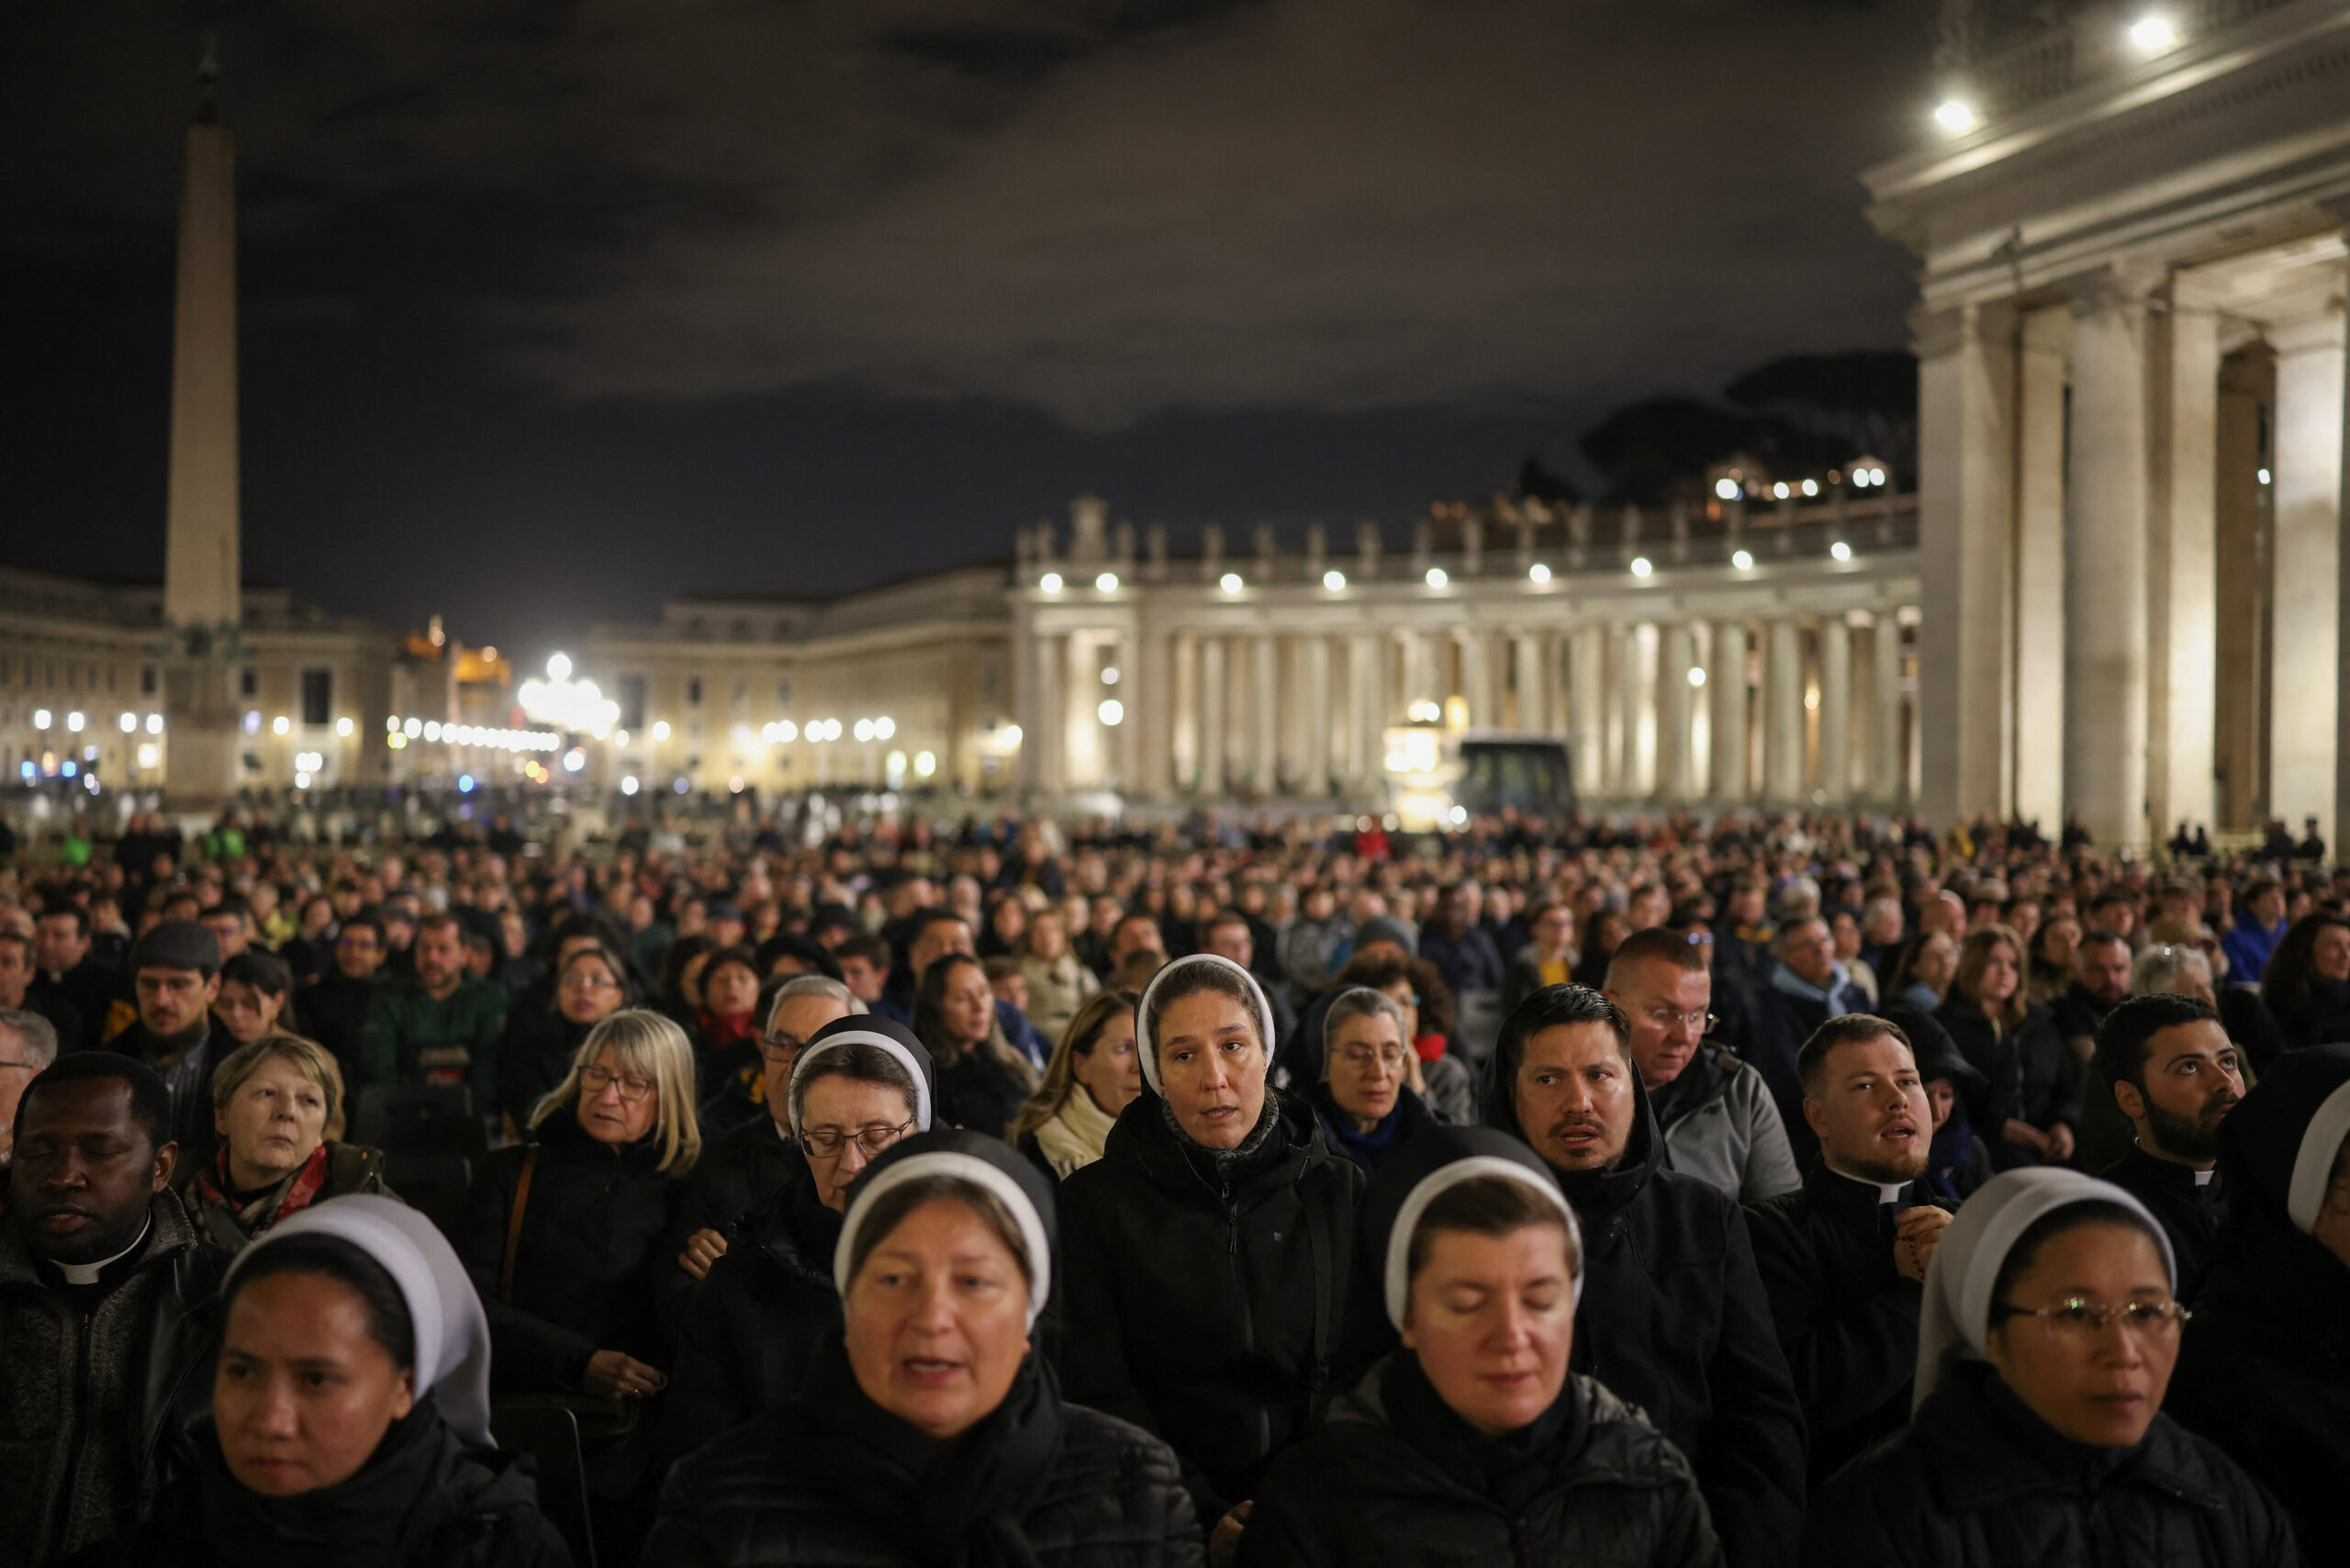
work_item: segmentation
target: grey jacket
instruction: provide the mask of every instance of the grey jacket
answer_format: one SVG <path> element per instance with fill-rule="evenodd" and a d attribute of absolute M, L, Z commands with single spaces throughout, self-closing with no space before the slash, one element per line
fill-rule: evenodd
<path fill-rule="evenodd" d="M 1651 1095 L 1664 1133 L 1668 1168 L 1707 1182 L 1740 1203 L 1754 1203 L 1796 1190 L 1802 1182 L 1778 1109 L 1760 1072 L 1725 1048 L 1706 1043 L 1678 1080 Z"/>

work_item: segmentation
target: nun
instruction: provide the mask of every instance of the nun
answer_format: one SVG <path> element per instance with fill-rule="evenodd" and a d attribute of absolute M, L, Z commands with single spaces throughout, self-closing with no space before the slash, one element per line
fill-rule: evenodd
<path fill-rule="evenodd" d="M 2283 1568 L 2299 1561 L 2286 1513 L 2219 1448 L 2161 1413 L 2188 1311 L 2175 1298 L 2175 1265 L 2164 1230 L 2139 1201 L 2117 1186 L 2059 1167 L 2034 1167 L 2000 1174 L 1975 1193 L 1944 1232 L 1927 1271 L 1911 1425 L 1841 1472 L 1812 1500 L 1805 1559 L 1824 1568 L 1998 1568 L 2004 1564 L 2126 1561 L 2224 1568 Z"/>
<path fill-rule="evenodd" d="M 906 1137 L 932 1128 L 935 1094 L 933 1060 L 910 1029 L 877 1015 L 843 1016 L 817 1031 L 800 1049 L 787 1089 L 786 1106 L 790 1135 L 806 1158 L 805 1166 L 767 1205 L 744 1219 L 737 1243 L 712 1262 L 686 1315 L 662 1432 L 663 1462 L 685 1454 L 718 1434 L 797 1395 L 826 1338 L 839 1332 L 842 1317 L 832 1270 L 848 1191 L 856 1179 L 879 1156 Z"/>
<path fill-rule="evenodd" d="M 2344 1483 L 2350 1475 L 2350 1047 L 2326 1045 L 2283 1054 L 2221 1124 L 2218 1165 L 2230 1192 L 2228 1225 L 2186 1338 L 2173 1390 L 2172 1413 L 2187 1427 L 2213 1439 L 2277 1494 L 2294 1518 L 2305 1562 L 2350 1563 L 2350 1514 L 2344 1509 Z"/>
<path fill-rule="evenodd" d="M 425 1216 L 387 1196 L 356 1194 L 324 1201 L 292 1215 L 247 1246 L 230 1266 L 222 1293 L 223 1329 L 209 1413 L 191 1431 L 197 1463 L 162 1489 L 146 1523 L 82 1555 L 95 1568 L 268 1564 L 274 1568 L 568 1568 L 571 1554 L 537 1506 L 535 1484 L 521 1456 L 495 1450 L 488 1425 L 489 1332 L 481 1302 L 450 1245 Z"/>
<path fill-rule="evenodd" d="M 825 1341 L 801 1394 L 682 1460 L 670 1473 L 645 1568 L 805 1564 L 955 1564 L 961 1568 L 1155 1568 L 1202 1562 L 1200 1532 L 1173 1454 L 1155 1438 L 1119 1419 L 1063 1402 L 1034 1338 L 1055 1282 L 1054 1203 L 1048 1178 L 999 1138 L 944 1130 L 910 1137 L 876 1159 L 853 1185 L 832 1260 L 844 1329 Z"/>
<path fill-rule="evenodd" d="M 1275 1461 L 1260 1488 L 1238 1551 L 1242 1565 L 1513 1564 L 1528 1562 L 1718 1565 L 1722 1553 L 1688 1461 L 1634 1408 L 1569 1366 L 1583 1263 L 1580 1227 L 1554 1176 L 1523 1142 L 1494 1128 L 1438 1126 L 1422 1133 L 1372 1180 L 1364 1201 L 1362 1245 L 1382 1287 L 1382 1309 L 1402 1343 L 1335 1404 L 1325 1425 Z"/>
<path fill-rule="evenodd" d="M 1145 1086 L 1108 1135 L 1102 1159 L 1072 1173 L 1060 1188 L 1068 1277 L 1058 1347 L 1062 1381 L 1071 1400 L 1115 1415 L 1163 1438 L 1181 1460 L 1196 1509 L 1221 1560 L 1236 1546 L 1257 1481 L 1272 1455 L 1304 1433 L 1326 1404 L 1363 1172 L 1326 1148 L 1309 1104 L 1270 1085 L 1270 1010 L 1249 971 L 1221 957 L 1197 954 L 1165 966 L 1149 982 L 1137 1009 L 1137 1045 Z"/>

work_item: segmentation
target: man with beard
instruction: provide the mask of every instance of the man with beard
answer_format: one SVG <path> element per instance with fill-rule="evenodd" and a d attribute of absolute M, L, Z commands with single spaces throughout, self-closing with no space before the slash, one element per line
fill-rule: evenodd
<path fill-rule="evenodd" d="M 1919 1180 L 1926 1170 L 1933 1127 L 1933 1113 L 1908 1037 L 1895 1024 L 1870 1014 L 1847 1014 L 1824 1023 L 1798 1052 L 1807 1124 L 1818 1141 L 1819 1157 L 1798 1191 L 1749 1207 L 1756 1259 L 1810 1436 L 1810 1476 L 1816 1485 L 1909 1417 L 1924 1279 L 1933 1250 L 1951 1217 Z"/>
<path fill-rule="evenodd" d="M 180 1159 L 195 1170 L 210 1169 L 218 1144 L 212 1089 L 213 1069 L 237 1042 L 221 1030 L 226 1048 L 215 1050 L 210 1008 L 218 994 L 220 960 L 218 943 L 210 930 L 192 920 L 165 920 L 150 930 L 132 949 L 131 965 L 138 1022 L 109 1043 L 108 1049 L 143 1062 L 161 1076 L 171 1096 L 172 1123 L 165 1132 L 178 1145 Z"/>
<path fill-rule="evenodd" d="M 182 1434 L 209 1399 L 214 1343 L 205 1311 L 217 1289 L 219 1260 L 203 1245 L 169 1186 L 178 1153 L 170 1137 L 171 1098 L 162 1081 L 143 1064 L 107 1051 L 81 1051 L 66 1055 L 27 1086 L 17 1112 L 15 1156 L 7 1173 L 7 1223 L 0 1234 L 0 1559 L 28 1563 L 51 1563 L 133 1524 L 144 1512 L 167 1470 L 192 1458 Z"/>
<path fill-rule="evenodd" d="M 1571 983 L 1537 990 L 1510 1016 L 1485 1070 L 1484 1122 L 1523 1137 L 1555 1172 L 1583 1225 L 1589 1283 L 1578 1309 L 1572 1363 L 1641 1410 L 1691 1462 L 1731 1568 L 1792 1562 L 1804 1510 L 1803 1425 L 1784 1355 L 1775 1339 L 1745 1219 L 1735 1200 L 1703 1180 L 1673 1172 L 1630 1048 L 1631 1026 L 1622 1011 L 1600 993 Z"/>
<path fill-rule="evenodd" d="M 2118 1107 L 2135 1130 L 2135 1148 L 2099 1174 L 2140 1199 L 2163 1225 L 2177 1260 L 2178 1299 L 2196 1300 L 2225 1226 L 2226 1197 L 2217 1168 L 2220 1124 L 2245 1092 L 2237 1052 L 2210 1003 L 2192 996 L 2156 994 L 2125 1000 L 2109 1013 L 2098 1034 L 2097 1058 Z"/>

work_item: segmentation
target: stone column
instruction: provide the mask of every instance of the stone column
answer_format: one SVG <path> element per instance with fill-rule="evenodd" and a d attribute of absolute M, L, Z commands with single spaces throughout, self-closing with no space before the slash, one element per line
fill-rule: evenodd
<path fill-rule="evenodd" d="M 2218 825 L 2214 820 L 2218 633 L 2217 467 L 2218 446 L 2219 313 L 2199 299 L 2189 276 L 2174 278 L 2168 314 L 2158 319 L 2153 342 L 2155 435 L 2150 489 L 2148 818 L 2155 842 L 2163 841 L 2179 820 Z"/>
<path fill-rule="evenodd" d="M 1107 769 L 1107 729 L 1097 718 L 1098 704 L 1111 692 L 1098 679 L 1102 662 L 1100 634 L 1089 632 L 1071 633 L 1066 640 L 1064 657 L 1065 681 L 1064 739 L 1061 750 L 1064 789 L 1093 789 L 1101 787 Z"/>
<path fill-rule="evenodd" d="M 1901 631 L 1897 611 L 1889 610 L 1878 612 L 1873 634 L 1872 656 L 1874 660 L 1872 760 L 1869 793 L 1881 802 L 1898 800 L 1906 790 L 1901 745 L 1902 684 Z"/>
<path fill-rule="evenodd" d="M 1197 639 L 1189 633 L 1177 633 L 1169 637 L 1172 676 L 1171 719 L 1171 787 L 1179 791 L 1192 789 L 1198 775 L 1201 756 L 1200 675 Z"/>
<path fill-rule="evenodd" d="M 1793 619 L 1783 617 L 1767 623 L 1765 668 L 1764 794 L 1774 802 L 1789 803 L 1798 801 L 1803 793 L 1804 730 L 1799 628 Z"/>
<path fill-rule="evenodd" d="M 1830 806 L 1849 800 L 1852 791 L 1849 714 L 1852 685 L 1849 625 L 1841 610 L 1824 616 L 1820 630 L 1820 698 L 1818 731 L 1818 784 Z"/>
<path fill-rule="evenodd" d="M 1684 622 L 1675 622 L 1660 626 L 1658 663 L 1655 680 L 1656 735 L 1655 793 L 1669 801 L 1689 799 L 1695 792 L 1691 749 L 1691 689 L 1688 678 L 1692 664 L 1692 629 Z"/>
<path fill-rule="evenodd" d="M 1747 717 L 1748 633 L 1742 622 L 1725 620 L 1715 626 L 1708 678 L 1711 756 L 1709 769 L 1710 793 L 1722 802 L 1742 801 L 1749 797 Z"/>
<path fill-rule="evenodd" d="M 1300 792 L 1314 798 L 1329 794 L 1334 748 L 1332 718 L 1330 652 L 1329 640 L 1319 633 L 1306 635 L 1298 645 L 1303 661 L 1304 771 L 1299 782 Z"/>
<path fill-rule="evenodd" d="M 1923 318 L 1916 344 L 1919 358 L 1919 557 L 1924 593 L 1919 693 L 1924 815 L 1938 823 L 2001 810 L 2005 802 L 2003 743 L 2013 577 L 2008 476 L 2012 465 L 2007 403 L 2012 377 L 2004 314 L 1970 305 Z"/>
<path fill-rule="evenodd" d="M 2297 831 L 2304 816 L 2317 816 L 2329 846 L 2339 853 L 2336 795 L 2342 552 L 2340 540 L 2344 419 L 2344 326 L 2342 297 L 2338 291 L 2324 313 L 2270 331 L 2277 353 L 2273 489 L 2274 572 L 2270 810 Z"/>
<path fill-rule="evenodd" d="M 1582 798 L 1604 795 L 1606 779 L 1604 688 L 1605 629 L 1585 623 L 1569 633 L 1569 682 L 1571 694 L 1568 715 L 1576 790 Z"/>
<path fill-rule="evenodd" d="M 2053 839 L 2064 814 L 2065 514 L 2065 395 L 2074 328 L 2070 309 L 2059 306 L 2028 312 L 2021 320 L 2018 380 L 2015 601 L 2010 672 L 2012 734 L 2008 741 L 2014 814 L 2041 822 Z"/>
<path fill-rule="evenodd" d="M 1513 661 L 1516 692 L 1516 729 L 1525 734 L 1542 735 L 1550 734 L 1547 692 L 1548 687 L 1539 635 L 1522 629 L 1515 634 Z"/>
<path fill-rule="evenodd" d="M 1028 746 L 1037 747 L 1035 783 L 1042 790 L 1055 794 L 1068 788 L 1066 716 L 1069 700 L 1069 676 L 1065 636 L 1049 633 L 1038 639 L 1038 664 L 1040 700 L 1037 707 L 1038 725 L 1035 731 L 1024 733 L 1024 753 Z"/>
<path fill-rule="evenodd" d="M 1480 729 L 1492 727 L 1497 722 L 1489 690 L 1487 649 L 1484 633 L 1472 628 L 1460 632 L 1456 640 L 1459 651 L 1460 693 L 1468 711 L 1468 727 Z"/>
<path fill-rule="evenodd" d="M 1169 635 L 1145 619 L 1128 655 L 1136 668 L 1134 694 L 1126 699 L 1126 722 L 1131 736 L 1126 754 L 1131 760 L 1132 776 L 1123 781 L 1126 790 L 1155 798 L 1167 794 L 1171 785 L 1174 707 L 1172 700 Z"/>
<path fill-rule="evenodd" d="M 1349 741 L 1352 750 L 1349 776 L 1357 791 L 1369 791 L 1378 783 L 1381 768 L 1380 708 L 1384 700 L 1380 694 L 1383 639 L 1370 633 L 1350 635 L 1348 659 L 1350 693 Z"/>
<path fill-rule="evenodd" d="M 2065 717 L 2063 724 L 2066 808 L 2078 814 L 2102 853 L 2146 843 L 2146 504 L 2145 305 L 2143 296 L 2117 276 L 2084 289 L 2076 298 L 2073 405 L 2065 565 Z"/>
<path fill-rule="evenodd" d="M 1217 633 L 1205 633 L 1200 636 L 1200 790 L 1211 796 L 1221 796 L 1225 789 L 1225 715 L 1226 682 L 1225 638 Z"/>
<path fill-rule="evenodd" d="M 1253 640 L 1253 767 L 1256 788 L 1260 794 L 1275 793 L 1280 790 L 1278 652 L 1277 639 L 1269 632 L 1260 632 Z"/>

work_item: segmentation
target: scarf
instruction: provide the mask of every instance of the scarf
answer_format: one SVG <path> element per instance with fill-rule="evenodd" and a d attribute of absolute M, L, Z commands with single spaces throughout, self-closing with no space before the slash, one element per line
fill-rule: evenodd
<path fill-rule="evenodd" d="M 1399 1092 L 1397 1103 L 1369 1134 L 1359 1131 L 1353 1116 L 1337 1103 L 1327 1081 L 1315 1084 L 1310 1096 L 1320 1112 L 1327 1140 L 1340 1152 L 1369 1170 L 1376 1169 L 1399 1142 L 1402 1129 L 1402 1098 Z"/>
<path fill-rule="evenodd" d="M 232 1193 L 229 1186 L 229 1151 L 225 1146 L 218 1151 L 214 1169 L 197 1173 L 195 1185 L 206 1209 L 207 1230 L 212 1230 L 211 1216 L 218 1212 L 231 1219 L 240 1234 L 234 1244 L 261 1234 L 315 1202 L 323 1192 L 328 1176 L 329 1147 L 322 1142 L 298 1169 L 251 1198 Z M 229 1245 L 229 1239 L 216 1235 L 215 1239 Z"/>
<path fill-rule="evenodd" d="M 1413 1350 L 1402 1350 L 1389 1360 L 1380 1385 L 1392 1427 L 1408 1445 L 1456 1483 L 1491 1500 L 1506 1514 L 1516 1516 L 1540 1495 L 1583 1448 L 1589 1435 L 1585 1394 L 1574 1375 L 1567 1375 L 1558 1397 L 1531 1425 L 1496 1436 L 1486 1436 L 1460 1417 L 1433 1387 Z"/>
<path fill-rule="evenodd" d="M 1036 1568 L 1037 1558 L 1022 1524 L 1060 1454 L 1064 1424 L 1060 1401 L 1050 1372 L 1034 1351 L 1024 1358 L 1007 1394 L 996 1409 L 951 1441 L 937 1441 L 872 1402 L 856 1382 L 840 1337 L 828 1338 L 798 1403 L 796 1468 L 807 1489 L 879 1531 L 917 1562 L 941 1568 Z"/>
<path fill-rule="evenodd" d="M 1109 1132 L 1116 1119 L 1102 1110 L 1082 1084 L 1075 1084 L 1057 1113 L 1034 1131 L 1038 1148 L 1058 1178 L 1066 1179 L 1071 1172 L 1102 1158 Z"/>
<path fill-rule="evenodd" d="M 271 1563 L 274 1568 L 384 1568 L 409 1561 L 447 1515 L 437 1481 L 447 1427 L 429 1398 L 420 1400 L 408 1417 L 391 1424 L 372 1457 L 353 1475 L 335 1485 L 287 1497 L 269 1497 L 249 1491 L 229 1470 L 208 1417 L 198 1437 L 203 1459 L 199 1528 L 204 1546 L 218 1562 Z"/>
<path fill-rule="evenodd" d="M 1214 1149 L 1196 1142 L 1183 1129 L 1169 1101 L 1158 1099 L 1159 1113 L 1185 1159 L 1227 1199 L 1234 1182 L 1252 1170 L 1268 1148 L 1284 1148 L 1273 1138 L 1279 1126 L 1281 1092 L 1267 1084 L 1259 1119 L 1241 1144 L 1231 1149 Z"/>
<path fill-rule="evenodd" d="M 753 1040 L 758 1036 L 755 1010 L 735 1014 L 718 1015 L 703 1010 L 699 1016 L 699 1044 L 703 1050 L 716 1050 L 740 1043 Z"/>
<path fill-rule="evenodd" d="M 1824 988 L 1817 988 L 1801 980 L 1783 963 L 1774 965 L 1770 982 L 1774 991 L 1798 999 L 1822 1003 L 1827 1007 L 1829 1018 L 1841 1016 L 1852 1011 L 1841 1000 L 1841 994 L 1851 983 L 1849 972 L 1840 961 L 1832 965 L 1829 984 Z"/>

